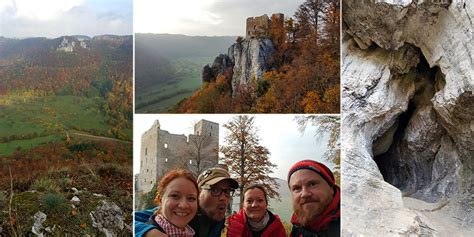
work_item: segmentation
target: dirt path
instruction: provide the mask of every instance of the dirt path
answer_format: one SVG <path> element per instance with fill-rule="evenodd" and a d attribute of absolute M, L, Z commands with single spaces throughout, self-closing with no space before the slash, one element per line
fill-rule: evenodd
<path fill-rule="evenodd" d="M 72 132 L 71 134 L 72 136 L 83 137 L 89 139 L 91 139 L 101 141 L 113 141 L 118 142 L 131 143 L 128 141 L 126 141 L 113 138 L 100 136 L 96 136 L 82 133 Z"/>
<path fill-rule="evenodd" d="M 405 207 L 413 211 L 417 214 L 423 217 L 423 220 L 428 222 L 426 224 L 434 229 L 435 236 L 472 236 L 474 228 L 469 226 L 465 226 L 465 223 L 461 217 L 456 216 L 455 212 L 448 201 L 442 201 L 435 203 L 431 203 L 420 200 L 413 198 L 408 197 L 404 197 L 403 200 Z"/>

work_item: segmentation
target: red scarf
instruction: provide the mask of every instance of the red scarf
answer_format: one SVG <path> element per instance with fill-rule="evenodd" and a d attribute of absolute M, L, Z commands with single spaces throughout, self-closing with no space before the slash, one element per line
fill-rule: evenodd
<path fill-rule="evenodd" d="M 165 217 L 160 214 L 159 214 L 155 216 L 155 221 L 165 232 L 168 236 L 173 237 L 190 237 L 194 236 L 195 232 L 189 225 L 186 225 L 184 229 L 183 229 L 177 227 L 166 219 Z"/>
<path fill-rule="evenodd" d="M 307 228 L 317 232 L 324 230 L 328 228 L 329 224 L 333 219 L 341 217 L 340 216 L 340 209 L 339 205 L 340 199 L 340 192 L 339 187 L 335 186 L 336 191 L 332 201 L 331 202 L 323 213 L 315 219 L 311 225 L 306 227 Z M 293 213 L 291 220 L 292 224 L 299 225 L 300 225 L 295 214 Z"/>

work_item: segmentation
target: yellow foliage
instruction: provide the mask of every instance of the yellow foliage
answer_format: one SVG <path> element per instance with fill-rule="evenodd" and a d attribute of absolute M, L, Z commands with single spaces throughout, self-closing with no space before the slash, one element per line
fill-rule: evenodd
<path fill-rule="evenodd" d="M 318 113 L 318 110 L 322 103 L 320 96 L 314 91 L 309 91 L 303 99 L 302 101 L 302 105 L 305 113 Z"/>

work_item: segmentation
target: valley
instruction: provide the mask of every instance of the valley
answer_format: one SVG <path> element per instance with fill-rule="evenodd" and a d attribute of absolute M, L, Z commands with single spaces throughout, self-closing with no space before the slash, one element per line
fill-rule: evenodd
<path fill-rule="evenodd" d="M 132 129 L 133 125 L 132 96 L 132 36 L 101 35 L 93 37 L 75 36 L 63 36 L 55 39 L 41 38 L 13 39 L 0 37 L 0 210 L 9 210 L 0 212 L 0 235 L 21 236 L 31 233 L 56 236 L 73 235 L 100 236 L 101 230 L 96 227 L 104 218 L 91 218 L 92 216 L 109 215 L 110 208 L 114 209 L 115 225 L 109 229 L 117 235 L 124 236 L 130 233 L 131 214 L 132 166 Z"/>
<path fill-rule="evenodd" d="M 169 34 L 141 34 L 136 34 L 135 73 L 135 111 L 138 113 L 164 113 L 172 111 L 177 107 L 179 102 L 189 97 L 202 87 L 202 83 L 201 79 L 202 73 L 202 68 L 206 65 L 212 63 L 216 54 L 225 53 L 229 45 L 233 43 L 237 37 L 229 36 L 212 37 L 202 36 L 192 36 Z"/>
<path fill-rule="evenodd" d="M 137 113 L 152 113 L 156 111 L 164 112 L 168 111 L 178 104 L 182 99 L 190 96 L 201 87 L 201 71 L 203 66 L 212 61 L 212 57 L 196 57 L 194 58 L 182 58 L 171 60 L 170 65 L 173 72 L 173 79 L 164 81 L 157 80 L 156 84 L 142 89 L 136 97 L 136 102 L 135 109 Z"/>

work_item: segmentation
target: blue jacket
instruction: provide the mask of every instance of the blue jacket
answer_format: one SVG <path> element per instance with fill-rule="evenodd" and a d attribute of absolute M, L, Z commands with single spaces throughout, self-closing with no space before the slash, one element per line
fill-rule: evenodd
<path fill-rule="evenodd" d="M 153 209 L 144 210 L 140 211 L 135 211 L 134 216 L 135 221 L 134 222 L 135 235 L 136 237 L 140 237 L 144 236 L 146 232 L 150 231 L 151 229 L 155 229 L 155 226 L 148 224 L 147 223 L 149 219 L 153 214 L 156 209 L 157 208 L 153 208 Z"/>
<path fill-rule="evenodd" d="M 213 221 L 208 217 L 198 212 L 198 214 L 193 218 L 189 224 L 196 232 L 195 236 L 200 237 L 220 237 L 225 225 L 225 219 L 219 222 Z M 134 215 L 135 223 L 134 221 L 135 237 L 143 237 L 149 230 L 157 228 L 153 225 L 147 223 L 149 219 L 153 214 L 156 208 L 145 210 L 139 211 L 135 211 Z"/>

